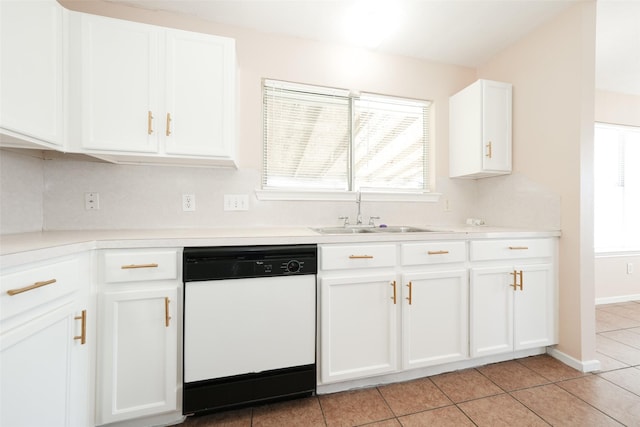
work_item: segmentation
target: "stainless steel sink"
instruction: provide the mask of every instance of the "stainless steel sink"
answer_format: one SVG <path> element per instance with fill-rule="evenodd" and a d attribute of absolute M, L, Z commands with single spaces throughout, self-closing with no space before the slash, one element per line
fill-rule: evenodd
<path fill-rule="evenodd" d="M 371 229 L 372 232 L 387 233 L 403 233 L 426 232 L 432 232 L 437 230 L 426 229 L 410 226 L 389 226 L 385 227 L 380 227 Z"/>
<path fill-rule="evenodd" d="M 352 234 L 375 233 L 405 233 L 428 232 L 435 232 L 441 230 L 435 230 L 410 226 L 398 226 L 376 227 L 362 227 L 341 226 L 337 227 L 327 227 L 313 228 L 314 231 L 324 234 Z"/>
<path fill-rule="evenodd" d="M 351 234 L 368 233 L 372 233 L 374 229 L 373 227 L 368 228 L 356 227 L 347 227 L 341 226 L 343 227 L 327 227 L 313 228 L 314 231 L 324 234 Z"/>

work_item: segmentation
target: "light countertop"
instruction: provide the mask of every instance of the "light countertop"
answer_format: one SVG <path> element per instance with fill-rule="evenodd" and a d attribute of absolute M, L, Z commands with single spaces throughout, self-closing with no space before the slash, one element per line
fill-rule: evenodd
<path fill-rule="evenodd" d="M 6 267 L 92 249 L 207 246 L 274 244 L 345 243 L 432 240 L 461 240 L 471 238 L 521 238 L 554 237 L 560 236 L 560 230 L 533 230 L 480 226 L 447 226 L 415 225 L 442 231 L 411 233 L 373 233 L 332 235 L 319 233 L 308 227 L 227 227 L 200 229 L 95 230 L 49 231 L 0 235 L 0 267 Z"/>

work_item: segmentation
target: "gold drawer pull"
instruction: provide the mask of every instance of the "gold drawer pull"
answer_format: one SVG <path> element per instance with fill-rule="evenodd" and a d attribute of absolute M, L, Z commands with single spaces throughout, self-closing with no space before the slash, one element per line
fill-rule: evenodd
<path fill-rule="evenodd" d="M 57 279 L 51 279 L 51 280 L 35 282 L 34 284 L 21 288 L 8 290 L 7 293 L 10 296 L 12 296 L 25 292 L 42 287 L 48 285 L 55 283 L 56 283 Z"/>
<path fill-rule="evenodd" d="M 437 251 L 428 251 L 428 255 L 436 255 L 447 254 L 450 252 L 446 250 L 439 250 Z"/>
<path fill-rule="evenodd" d="M 121 266 L 121 269 L 131 269 L 150 268 L 157 268 L 159 264 L 155 263 L 151 263 L 147 264 L 135 264 L 125 265 Z"/>
<path fill-rule="evenodd" d="M 408 300 L 409 305 L 412 305 L 412 282 L 410 281 L 407 286 L 409 289 L 409 295 L 406 299 Z"/>
<path fill-rule="evenodd" d="M 372 259 L 375 258 L 371 255 L 351 255 L 350 254 L 349 259 Z"/>
<path fill-rule="evenodd" d="M 77 336 L 74 336 L 73 340 L 80 340 L 82 346 L 86 343 L 86 310 L 82 310 L 81 316 L 75 316 L 74 319 L 77 320 L 81 320 L 81 335 Z"/>
<path fill-rule="evenodd" d="M 526 246 L 509 246 L 509 249 L 512 250 L 527 250 L 530 249 Z"/>

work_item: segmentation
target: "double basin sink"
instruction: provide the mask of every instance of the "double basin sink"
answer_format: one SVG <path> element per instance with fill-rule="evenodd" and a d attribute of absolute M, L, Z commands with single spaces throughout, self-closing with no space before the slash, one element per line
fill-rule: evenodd
<path fill-rule="evenodd" d="M 376 233 L 405 233 L 428 232 L 437 232 L 443 230 L 438 230 L 408 226 L 388 226 L 384 227 L 364 226 L 344 226 L 340 227 L 327 227 L 313 228 L 313 230 L 322 234 L 353 234 Z"/>

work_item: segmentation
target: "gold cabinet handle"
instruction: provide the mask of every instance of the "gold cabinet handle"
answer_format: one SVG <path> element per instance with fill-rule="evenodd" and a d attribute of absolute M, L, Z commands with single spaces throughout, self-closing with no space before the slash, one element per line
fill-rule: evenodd
<path fill-rule="evenodd" d="M 491 159 L 492 157 L 492 143 L 490 140 L 489 142 L 486 146 L 487 150 L 487 154 L 485 156 Z"/>
<path fill-rule="evenodd" d="M 395 280 L 390 284 L 393 288 L 393 297 L 390 298 L 392 299 L 394 304 L 396 304 L 397 300 L 397 291 L 396 282 Z"/>
<path fill-rule="evenodd" d="M 523 290 L 523 272 L 521 269 L 519 272 L 520 282 L 519 286 L 521 291 Z"/>
<path fill-rule="evenodd" d="M 406 299 L 408 300 L 409 305 L 412 305 L 412 282 L 410 281 L 407 286 L 409 289 L 409 295 Z"/>
<path fill-rule="evenodd" d="M 528 246 L 508 246 L 509 250 L 527 250 L 529 249 Z"/>
<path fill-rule="evenodd" d="M 514 291 L 516 291 L 518 287 L 519 287 L 522 292 L 523 288 L 523 272 L 522 270 L 518 271 L 514 270 L 514 271 L 510 273 L 513 277 L 513 283 L 509 286 L 513 287 Z M 517 280 L 518 276 L 520 280 L 520 282 L 518 285 Z"/>
<path fill-rule="evenodd" d="M 171 121 L 172 121 L 170 113 L 167 113 L 166 118 L 166 136 L 170 136 L 172 132 L 171 131 Z"/>
<path fill-rule="evenodd" d="M 152 122 L 154 117 L 153 116 L 152 111 L 148 111 L 148 135 L 151 135 L 153 132 L 153 124 Z"/>
<path fill-rule="evenodd" d="M 169 309 L 170 299 L 167 297 L 165 297 L 165 326 L 169 328 L 170 324 L 171 317 L 169 313 Z"/>
<path fill-rule="evenodd" d="M 428 255 L 434 255 L 449 254 L 449 251 L 445 250 L 439 250 L 437 251 L 428 251 Z"/>
<path fill-rule="evenodd" d="M 81 345 L 84 345 L 86 342 L 86 310 L 83 310 L 80 316 L 75 316 L 74 319 L 77 320 L 81 320 L 81 334 L 78 336 L 74 336 L 73 340 L 80 340 Z"/>
<path fill-rule="evenodd" d="M 121 266 L 121 269 L 132 269 L 151 268 L 157 268 L 159 264 L 155 263 L 151 263 L 147 264 L 135 264 L 125 265 Z"/>
<path fill-rule="evenodd" d="M 375 258 L 371 255 L 351 255 L 350 254 L 349 259 L 372 259 Z"/>
<path fill-rule="evenodd" d="M 21 288 L 13 289 L 9 290 L 8 289 L 6 293 L 10 296 L 12 296 L 25 292 L 42 287 L 48 285 L 55 283 L 56 283 L 57 279 L 49 279 L 51 280 L 35 282 L 31 285 Z"/>

